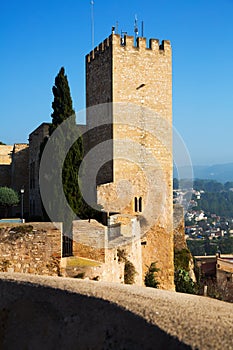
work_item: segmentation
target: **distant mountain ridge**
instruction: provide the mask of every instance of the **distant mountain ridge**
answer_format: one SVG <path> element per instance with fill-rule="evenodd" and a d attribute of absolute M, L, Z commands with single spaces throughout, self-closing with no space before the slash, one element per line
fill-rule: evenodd
<path fill-rule="evenodd" d="M 199 166 L 197 165 L 193 166 L 193 168 L 194 178 L 207 179 L 216 180 L 216 181 L 224 183 L 228 181 L 233 181 L 233 163 L 227 163 L 225 164 L 217 164 L 210 166 Z M 182 167 L 180 168 L 179 169 L 179 173 L 182 174 L 182 178 L 185 178 L 186 173 L 188 177 L 190 173 L 190 168 L 186 167 Z M 178 173 L 176 167 L 174 167 L 174 178 L 178 178 Z"/>

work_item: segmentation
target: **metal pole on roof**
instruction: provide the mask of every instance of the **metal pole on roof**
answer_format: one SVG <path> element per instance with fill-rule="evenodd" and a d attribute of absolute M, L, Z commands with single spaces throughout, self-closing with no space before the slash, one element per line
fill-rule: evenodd
<path fill-rule="evenodd" d="M 91 3 L 91 34 L 92 46 L 93 51 L 94 49 L 94 0 L 91 0 L 90 5 Z"/>

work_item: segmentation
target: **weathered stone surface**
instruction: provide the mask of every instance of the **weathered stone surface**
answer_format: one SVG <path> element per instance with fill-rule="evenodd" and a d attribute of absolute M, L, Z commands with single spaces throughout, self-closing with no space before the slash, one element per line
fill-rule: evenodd
<path fill-rule="evenodd" d="M 87 107 L 110 102 L 114 105 L 104 108 L 98 117 L 106 120 L 106 127 L 98 133 L 98 127 L 96 128 L 94 145 L 100 144 L 106 140 L 112 138 L 114 142 L 106 147 L 106 157 L 112 158 L 112 171 L 102 171 L 100 176 L 102 185 L 98 186 L 97 197 L 99 202 L 107 212 L 115 212 L 143 217 L 146 210 L 148 215 L 144 218 L 147 223 L 147 230 L 143 231 L 143 224 L 141 233 L 144 244 L 141 250 L 143 273 L 152 262 L 157 262 L 160 269 L 159 277 L 160 287 L 166 289 L 174 289 L 173 246 L 173 204 L 172 181 L 172 70 L 171 47 L 169 42 L 165 41 L 159 46 L 158 40 L 151 40 L 148 48 L 145 38 L 139 38 L 135 47 L 133 37 L 125 36 L 123 44 L 120 35 L 113 34 L 86 57 L 86 77 Z M 89 109 L 87 116 L 88 129 L 97 124 L 95 109 Z M 135 209 L 135 198 L 141 199 L 142 209 L 140 214 Z M 127 183 L 131 183 L 131 187 L 127 188 Z M 152 218 L 148 223 L 148 217 Z M 112 178 L 108 174 L 112 174 Z M 128 196 L 128 200 L 124 199 Z"/>
<path fill-rule="evenodd" d="M 119 259 L 118 250 L 124 251 L 124 253 L 128 260 L 134 265 L 136 272 L 134 283 L 138 285 L 142 285 L 142 257 L 141 250 L 140 227 L 139 223 L 135 217 L 123 215 L 119 216 L 116 215 L 111 217 L 108 227 L 102 225 L 94 220 L 88 221 L 83 220 L 73 221 L 73 252 L 74 256 L 90 259 L 93 259 L 101 263 L 99 267 L 89 267 L 88 269 L 84 269 L 85 277 L 92 279 L 98 276 L 98 280 L 112 282 L 117 282 L 124 283 L 124 270 L 125 262 Z"/>
<path fill-rule="evenodd" d="M 178 204 L 175 204 L 174 207 L 173 214 L 173 218 L 174 238 L 174 248 L 175 250 L 188 249 L 185 237 L 185 231 L 184 214 L 184 210 L 182 206 Z"/>
<path fill-rule="evenodd" d="M 24 195 L 23 199 L 24 203 L 24 217 L 29 215 L 29 144 L 14 144 L 12 156 L 11 173 L 11 186 L 15 191 L 19 193 L 22 188 L 24 189 Z M 20 205 L 16 206 L 18 207 L 12 208 L 12 215 L 20 216 L 21 212 Z"/>
<path fill-rule="evenodd" d="M 61 244 L 61 230 L 58 230 L 52 223 L 28 223 L 26 224 L 0 224 L 0 270 L 3 271 L 22 272 L 27 273 L 51 275 L 60 275 Z"/>
<path fill-rule="evenodd" d="M 17 193 L 20 193 L 20 189 L 24 187 L 24 214 L 28 215 L 29 211 L 29 176 L 28 178 L 29 170 L 28 164 L 29 160 L 29 149 L 28 144 L 14 144 L 14 146 L 8 145 L 0 145 L 0 186 L 4 186 L 13 188 Z M 20 216 L 20 204 L 10 209 L 9 214 L 13 216 Z M 4 216 L 4 212 L 0 211 L 0 217 Z"/>
<path fill-rule="evenodd" d="M 30 210 L 30 217 L 36 216 L 39 217 L 43 217 L 42 205 L 41 201 L 39 185 L 39 174 L 40 160 L 41 144 L 46 136 L 47 138 L 49 134 L 49 123 L 42 123 L 39 127 L 34 130 L 29 136 L 29 169 L 28 173 L 29 181 L 29 190 L 30 194 L 29 198 Z"/>
<path fill-rule="evenodd" d="M 189 349 L 214 350 L 232 349 L 233 345 L 232 335 L 233 331 L 233 305 L 231 304 L 209 298 L 155 289 L 109 283 L 77 280 L 77 279 L 4 273 L 0 273 L 0 349 L 67 349 L 71 350 L 82 349 L 97 350 L 108 349 L 119 350 L 128 349 L 140 350 Z"/>
<path fill-rule="evenodd" d="M 12 154 L 11 154 L 13 150 L 13 145 L 0 145 L 0 165 L 10 165 L 11 163 L 11 158 Z"/>
<path fill-rule="evenodd" d="M 106 250 L 105 241 L 105 233 L 106 227 L 94 220 L 90 220 L 90 222 L 87 220 L 80 220 L 76 221 L 73 221 L 73 255 L 91 259 L 101 262 L 105 262 L 105 248 Z"/>

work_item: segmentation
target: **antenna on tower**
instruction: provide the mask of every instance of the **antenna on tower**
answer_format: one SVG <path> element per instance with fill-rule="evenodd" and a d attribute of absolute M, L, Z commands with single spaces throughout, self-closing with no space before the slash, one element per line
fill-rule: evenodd
<path fill-rule="evenodd" d="M 92 48 L 94 51 L 94 0 L 91 0 L 90 5 L 91 3 L 91 34 Z"/>
<path fill-rule="evenodd" d="M 126 42 L 125 41 L 125 35 L 127 35 L 127 32 L 126 31 L 122 31 L 121 29 L 121 45 L 124 46 L 125 46 Z"/>
<path fill-rule="evenodd" d="M 134 27 L 135 39 L 135 44 L 138 36 L 139 31 L 138 28 L 138 22 L 137 15 L 135 15 Z"/>
<path fill-rule="evenodd" d="M 141 27 L 142 37 L 144 37 L 144 21 L 141 22 Z"/>

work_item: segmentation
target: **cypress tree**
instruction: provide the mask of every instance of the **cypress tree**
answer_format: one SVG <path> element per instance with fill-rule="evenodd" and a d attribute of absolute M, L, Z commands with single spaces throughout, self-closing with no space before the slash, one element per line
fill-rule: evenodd
<path fill-rule="evenodd" d="M 58 125 L 59 125 L 65 120 L 71 116 L 75 113 L 73 109 L 71 96 L 67 76 L 65 75 L 65 71 L 64 67 L 62 67 L 59 72 L 55 79 L 55 84 L 52 89 L 54 97 L 54 101 L 52 103 L 53 112 L 51 115 L 52 119 L 52 123 L 49 130 L 50 134 L 51 135 Z"/>
<path fill-rule="evenodd" d="M 51 136 L 57 127 L 63 123 L 66 119 L 70 118 L 70 123 L 65 135 L 62 130 L 59 130 L 59 141 L 55 145 L 57 160 L 65 158 L 62 170 L 62 177 L 63 189 L 68 203 L 75 213 L 75 214 L 79 215 L 82 210 L 82 196 L 79 189 L 78 176 L 79 167 L 83 158 L 83 141 L 81 136 L 76 140 L 65 156 L 64 153 L 65 143 L 71 144 L 71 139 L 73 139 L 73 134 L 76 130 L 75 112 L 74 111 L 67 76 L 66 77 L 64 67 L 62 67 L 55 79 L 55 84 L 52 89 L 54 97 L 52 104 L 53 112 L 51 115 L 52 119 L 52 123 L 49 130 Z M 62 216 L 63 208 L 60 208 Z M 59 203 L 59 198 L 57 198 L 57 199 Z"/>
<path fill-rule="evenodd" d="M 66 154 L 62 170 L 62 178 L 63 188 L 67 201 L 74 213 L 82 219 L 89 218 L 89 219 L 94 217 L 98 219 L 100 218 L 100 213 L 87 205 L 82 196 L 79 186 L 78 176 L 79 168 L 83 158 L 84 154 L 83 140 L 81 135 L 73 144 L 68 153 Z M 75 113 L 72 105 L 72 101 L 67 76 L 66 77 L 64 67 L 62 67 L 55 79 L 55 84 L 52 89 L 54 97 L 54 101 L 52 103 L 53 113 L 51 114 L 52 122 L 49 132 L 51 136 L 57 127 L 68 118 L 70 118 L 69 128 L 65 135 L 59 129 L 59 142 L 55 141 L 55 145 L 57 161 L 59 164 L 59 159 L 64 159 L 64 146 L 66 143 L 71 144 L 70 140 L 73 139 L 73 133 L 76 133 L 77 128 L 75 118 Z M 56 195 L 54 200 L 54 204 L 58 213 L 61 221 L 65 222 L 67 218 L 62 219 L 65 214 L 61 204 L 59 207 L 59 189 L 55 189 Z M 56 169 L 56 159 L 52 159 L 55 160 L 54 169 Z"/>
<path fill-rule="evenodd" d="M 101 213 L 87 205 L 82 196 L 79 186 L 78 175 L 80 165 L 83 159 L 84 154 L 83 141 L 82 136 L 77 137 L 77 128 L 67 76 L 65 74 L 65 69 L 62 67 L 55 79 L 55 84 L 52 89 L 54 97 L 52 104 L 53 113 L 51 114 L 52 120 L 49 130 L 50 135 L 48 148 L 52 154 L 47 154 L 43 159 L 43 190 L 46 202 L 46 210 L 53 221 L 63 222 L 63 257 L 72 254 L 72 221 L 78 217 L 82 219 L 89 218 L 101 219 Z M 48 140 L 46 137 L 44 141 L 41 145 L 41 157 Z M 47 215 L 46 211 L 43 210 L 45 218 Z M 62 184 L 63 188 L 60 186 L 62 178 Z M 63 191 L 65 196 L 64 201 Z M 68 122 L 63 124 L 66 120 Z"/>
<path fill-rule="evenodd" d="M 75 115 L 72 102 L 68 80 L 63 66 L 55 79 L 55 83 L 52 89 L 54 97 L 52 104 L 53 113 L 51 114 L 52 122 L 49 128 L 50 142 L 50 148 L 52 144 L 52 154 L 44 158 L 44 164 L 48 163 L 45 168 L 44 181 L 46 181 L 47 190 L 46 207 L 49 211 L 48 213 L 52 219 L 59 222 L 63 222 L 63 257 L 72 254 L 72 222 L 82 207 L 82 197 L 79 189 L 78 178 L 78 172 L 83 156 L 83 144 L 82 137 L 77 138 Z M 60 188 L 60 181 L 56 180 L 62 177 L 62 184 L 67 203 L 63 200 L 62 188 Z M 48 140 L 46 137 L 41 145 L 41 157 Z M 68 122 L 60 128 L 57 128 L 68 118 Z M 67 202 L 73 211 L 68 208 Z M 45 218 L 47 214 L 43 209 Z M 66 155 L 66 149 L 70 149 Z M 56 129 L 56 134 L 52 135 Z M 48 171 L 46 174 L 46 168 Z"/>

